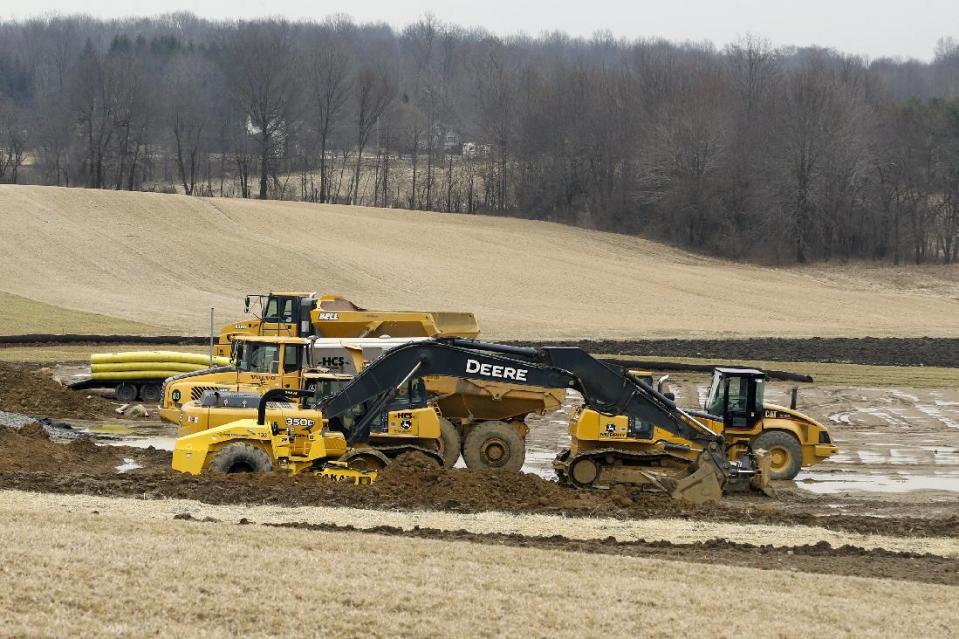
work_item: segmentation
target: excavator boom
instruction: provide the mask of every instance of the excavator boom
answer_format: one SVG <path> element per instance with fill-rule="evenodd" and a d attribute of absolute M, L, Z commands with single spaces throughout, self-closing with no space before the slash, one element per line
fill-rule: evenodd
<path fill-rule="evenodd" d="M 458 338 L 421 341 L 392 349 L 370 364 L 337 394 L 321 402 L 318 407 L 328 419 L 335 418 L 349 411 L 353 406 L 382 397 L 410 377 L 429 375 L 488 380 L 512 384 L 554 388 L 571 388 L 582 393 L 586 406 L 604 414 L 629 415 L 642 421 L 656 424 L 683 438 L 704 446 L 710 443 L 723 444 L 723 437 L 689 419 L 673 402 L 643 382 L 627 374 L 619 367 L 597 360 L 581 349 L 573 347 L 544 347 L 539 349 L 511 346 Z"/>

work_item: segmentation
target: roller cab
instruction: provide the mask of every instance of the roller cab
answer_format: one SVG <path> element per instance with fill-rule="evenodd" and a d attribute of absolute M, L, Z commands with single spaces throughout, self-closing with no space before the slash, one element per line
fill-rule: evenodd
<path fill-rule="evenodd" d="M 770 479 L 794 479 L 801 467 L 817 464 L 838 451 L 826 426 L 795 409 L 764 403 L 765 373 L 757 369 L 720 367 L 715 369 L 705 403 L 706 418 L 720 422 L 729 448 L 731 458 L 735 459 L 748 450 L 765 450 L 769 453 Z M 796 389 L 792 397 L 795 404 Z"/>

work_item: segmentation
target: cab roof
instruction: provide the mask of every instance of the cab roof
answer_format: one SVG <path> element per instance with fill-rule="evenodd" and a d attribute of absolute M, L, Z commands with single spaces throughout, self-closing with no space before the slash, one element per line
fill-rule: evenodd
<path fill-rule="evenodd" d="M 271 296 L 277 296 L 300 297 L 316 297 L 317 293 L 314 291 L 310 292 L 302 291 L 272 291 L 268 294 Z"/>
<path fill-rule="evenodd" d="M 716 367 L 714 370 L 726 375 L 731 375 L 745 377 L 764 377 L 767 375 L 762 371 L 757 369 L 751 368 L 723 367 Z"/>
<path fill-rule="evenodd" d="M 265 343 L 294 344 L 302 345 L 308 343 L 307 338 L 288 336 L 284 336 L 248 335 L 239 334 L 233 337 L 234 341 Z"/>

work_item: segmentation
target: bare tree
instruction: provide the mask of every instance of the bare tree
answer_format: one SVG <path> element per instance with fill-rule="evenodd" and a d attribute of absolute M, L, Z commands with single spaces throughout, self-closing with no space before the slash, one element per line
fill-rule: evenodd
<path fill-rule="evenodd" d="M 348 49 L 341 41 L 335 28 L 323 33 L 323 37 L 317 39 L 310 53 L 309 64 L 312 71 L 310 89 L 315 118 L 315 124 L 320 143 L 319 166 L 320 179 L 319 202 L 329 201 L 329 172 L 328 161 L 330 138 L 349 99 L 351 90 L 352 57 Z"/>
<path fill-rule="evenodd" d="M 272 162 L 286 144 L 286 137 L 294 122 L 299 83 L 297 62 L 292 33 L 293 27 L 287 22 L 263 21 L 242 23 L 226 36 L 221 63 L 228 86 L 238 109 L 246 115 L 246 130 L 258 142 L 260 166 L 259 185 L 259 199 L 267 199 Z"/>
<path fill-rule="evenodd" d="M 349 202 L 353 204 L 358 204 L 363 153 L 369 141 L 371 134 L 380 118 L 396 96 L 396 88 L 385 64 L 374 66 L 366 66 L 359 71 L 355 84 L 356 156 Z"/>
<path fill-rule="evenodd" d="M 180 55 L 168 67 L 165 79 L 165 91 L 168 98 L 166 117 L 169 129 L 173 136 L 175 161 L 180 182 L 186 195 L 193 195 L 198 182 L 202 159 L 201 152 L 209 135 L 210 121 L 213 116 L 210 107 L 212 100 L 211 92 L 215 90 L 216 78 L 212 66 L 205 60 Z"/>

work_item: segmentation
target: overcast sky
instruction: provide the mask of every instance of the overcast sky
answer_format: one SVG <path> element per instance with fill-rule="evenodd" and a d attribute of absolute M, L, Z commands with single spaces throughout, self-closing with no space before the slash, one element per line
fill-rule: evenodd
<path fill-rule="evenodd" d="M 530 0 L 320 0 L 192 0 L 0 0 L 0 16 L 4 19 L 29 17 L 46 13 L 88 13 L 100 17 L 120 17 L 190 11 L 206 17 L 228 19 L 276 16 L 319 19 L 334 13 L 347 13 L 359 22 L 382 21 L 401 28 L 430 11 L 442 21 L 464 26 L 481 26 L 497 34 L 527 33 L 535 36 L 544 31 L 561 30 L 573 35 L 587 37 L 601 29 L 623 37 L 661 37 L 676 41 L 708 39 L 721 46 L 748 32 L 765 37 L 777 45 L 820 45 L 872 57 L 895 56 L 931 59 L 937 40 L 944 35 L 959 38 L 959 0 L 657 0 L 579 0 L 575 2 Z"/>

